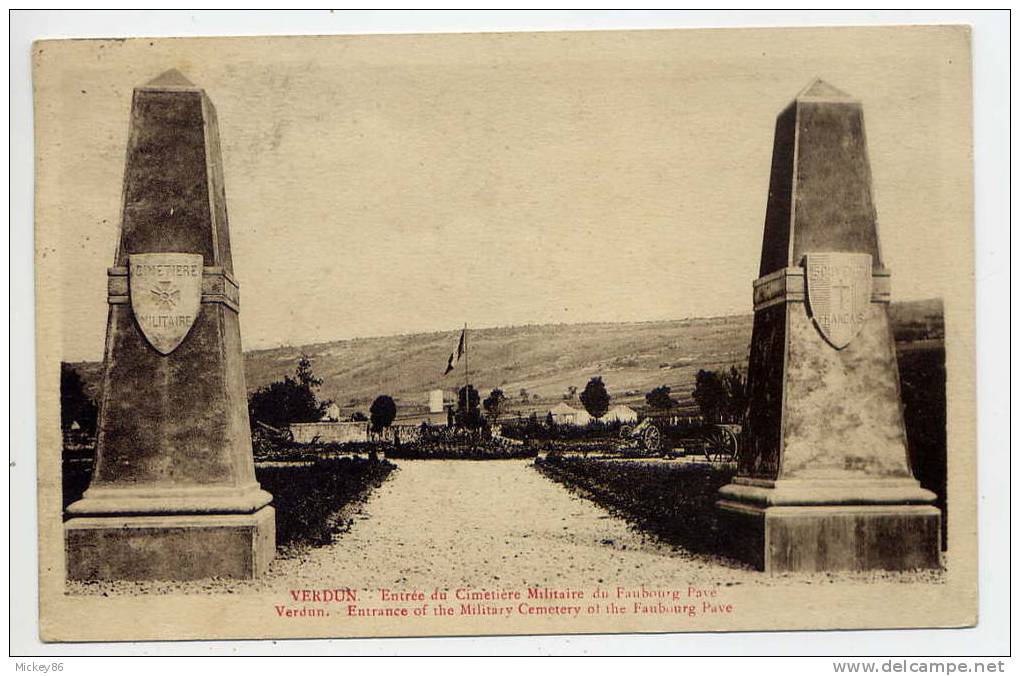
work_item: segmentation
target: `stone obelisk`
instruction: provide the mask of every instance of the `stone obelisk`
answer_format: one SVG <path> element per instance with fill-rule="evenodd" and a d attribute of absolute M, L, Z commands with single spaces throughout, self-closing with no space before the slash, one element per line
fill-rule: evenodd
<path fill-rule="evenodd" d="M 750 405 L 736 478 L 720 490 L 721 523 L 737 555 L 766 571 L 796 571 L 929 568 L 940 566 L 940 513 L 932 504 L 936 495 L 921 488 L 909 465 L 894 345 L 888 314 L 891 275 L 884 265 L 879 245 L 861 103 L 820 80 L 809 85 L 777 118 L 759 278 L 753 285 L 754 318 L 748 380 Z"/>
<path fill-rule="evenodd" d="M 252 578 L 266 570 L 275 552 L 275 516 L 270 496 L 255 479 L 240 336 L 238 287 L 233 274 L 216 112 L 206 93 L 173 70 L 134 90 L 124 181 L 120 242 L 108 279 L 109 308 L 95 465 L 92 480 L 82 499 L 69 506 L 65 530 L 67 573 L 70 579 L 190 579 L 207 577 Z"/>

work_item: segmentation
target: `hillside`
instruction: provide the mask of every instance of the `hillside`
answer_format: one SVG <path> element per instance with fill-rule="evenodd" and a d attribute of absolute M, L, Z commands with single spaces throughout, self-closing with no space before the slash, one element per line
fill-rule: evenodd
<path fill-rule="evenodd" d="M 696 369 L 741 364 L 746 360 L 751 328 L 750 315 L 712 319 L 624 324 L 547 325 L 468 330 L 467 359 L 471 382 L 484 393 L 497 386 L 517 400 L 525 388 L 532 399 L 549 400 L 560 399 L 570 385 L 582 388 L 592 375 L 602 375 L 612 393 L 619 396 L 631 390 L 641 397 L 653 385 L 692 383 Z M 312 359 L 316 373 L 324 380 L 321 395 L 346 404 L 369 401 L 380 392 L 390 393 L 406 403 L 423 402 L 426 390 L 437 388 L 453 389 L 464 382 L 463 364 L 446 378 L 442 375 L 448 355 L 456 345 L 459 331 L 368 339 L 252 352 L 246 356 L 248 387 L 254 389 L 293 369 L 302 352 Z"/>
<path fill-rule="evenodd" d="M 485 395 L 492 387 L 501 387 L 523 410 L 561 400 L 570 385 L 582 389 L 590 376 L 602 375 L 616 403 L 639 402 L 650 388 L 666 384 L 681 398 L 690 394 L 697 369 L 745 368 L 753 318 L 749 315 L 651 322 L 536 325 L 469 330 L 467 348 L 471 382 Z M 252 391 L 293 371 L 302 353 L 311 359 L 315 373 L 324 380 L 319 396 L 337 401 L 346 413 L 365 408 L 378 393 L 392 394 L 402 406 L 424 405 L 426 391 L 437 388 L 452 390 L 464 383 L 463 362 L 450 376 L 442 377 L 448 354 L 455 348 L 459 330 L 446 332 L 369 338 L 252 351 L 245 354 L 247 386 Z M 898 339 L 914 340 L 926 325 L 930 331 L 941 331 L 941 302 L 936 300 L 893 304 L 891 315 Z M 98 385 L 99 363 L 76 364 L 94 394 Z M 521 389 L 527 390 L 529 405 L 522 404 Z"/>

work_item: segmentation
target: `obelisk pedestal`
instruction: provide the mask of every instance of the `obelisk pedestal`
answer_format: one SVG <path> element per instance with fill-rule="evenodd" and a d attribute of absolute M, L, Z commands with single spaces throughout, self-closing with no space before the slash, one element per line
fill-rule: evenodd
<path fill-rule="evenodd" d="M 233 274 L 216 113 L 206 94 L 173 70 L 134 90 L 123 194 L 122 228 L 118 250 L 108 278 L 109 311 L 95 464 L 92 480 L 82 499 L 68 506 L 65 528 L 67 575 L 70 579 L 136 579 L 253 578 L 266 570 L 275 553 L 275 518 L 270 496 L 255 479 L 240 337 L 238 287 Z"/>
<path fill-rule="evenodd" d="M 722 525 L 734 554 L 767 571 L 799 571 L 932 568 L 940 566 L 940 512 L 932 505 L 936 495 L 921 488 L 909 465 L 893 337 L 889 325 L 890 275 L 882 263 L 860 103 L 819 80 L 803 91 L 777 119 L 759 279 L 753 284 L 754 318 L 748 380 L 750 406 L 735 480 L 719 491 Z"/>

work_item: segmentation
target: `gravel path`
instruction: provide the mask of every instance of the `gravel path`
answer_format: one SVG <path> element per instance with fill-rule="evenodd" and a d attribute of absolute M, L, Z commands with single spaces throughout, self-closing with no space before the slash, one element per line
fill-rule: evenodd
<path fill-rule="evenodd" d="M 586 588 L 596 584 L 645 581 L 664 586 L 703 582 L 715 585 L 772 584 L 785 577 L 809 584 L 825 584 L 839 580 L 908 582 L 941 580 L 940 573 L 901 573 L 829 574 L 770 577 L 727 559 L 695 555 L 654 540 L 588 500 L 576 496 L 534 470 L 530 460 L 495 461 L 396 461 L 399 468 L 350 515 L 353 524 L 329 546 L 310 549 L 293 558 L 275 560 L 266 576 L 254 582 L 207 580 L 184 583 L 151 582 L 69 583 L 68 592 L 92 594 L 207 592 L 241 593 L 339 585 L 370 589 L 383 587 L 422 588 L 490 587 L 515 588 L 533 586 Z"/>

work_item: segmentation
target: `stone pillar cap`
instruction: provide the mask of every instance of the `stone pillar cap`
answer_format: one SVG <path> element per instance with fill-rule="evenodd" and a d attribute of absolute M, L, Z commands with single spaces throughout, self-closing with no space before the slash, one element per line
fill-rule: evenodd
<path fill-rule="evenodd" d="M 140 87 L 142 89 L 177 90 L 185 89 L 199 91 L 203 90 L 189 80 L 177 69 L 169 69 Z"/>
<path fill-rule="evenodd" d="M 857 99 L 819 78 L 815 78 L 803 89 L 797 95 L 794 101 L 801 102 L 816 102 L 820 101 L 833 102 L 858 103 Z"/>

